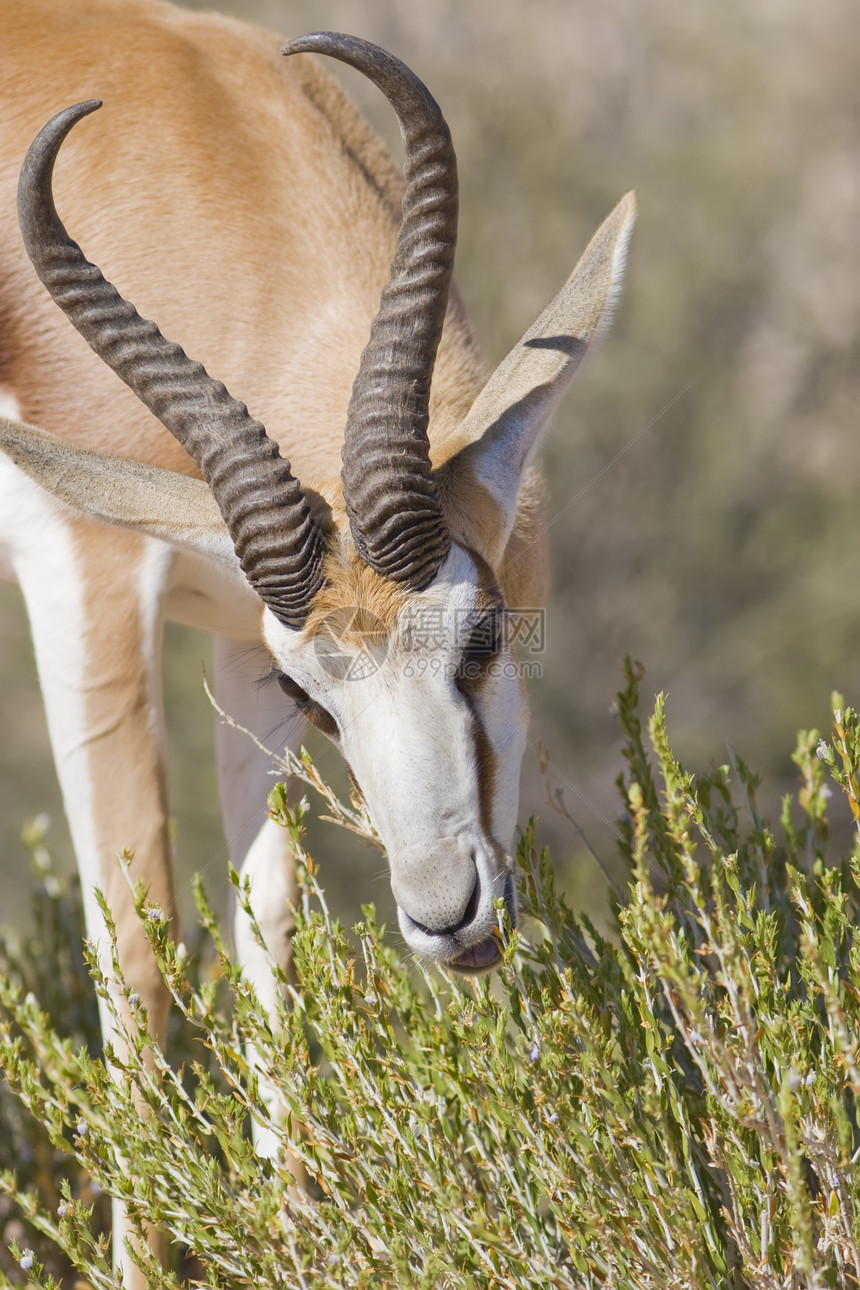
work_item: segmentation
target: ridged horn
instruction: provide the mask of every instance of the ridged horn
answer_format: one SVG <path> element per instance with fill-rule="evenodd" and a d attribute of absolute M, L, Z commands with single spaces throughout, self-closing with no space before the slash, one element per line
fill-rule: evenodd
<path fill-rule="evenodd" d="M 456 161 L 449 130 L 439 107 L 422 82 L 399 60 L 375 45 L 348 35 L 320 31 L 288 42 L 282 53 L 310 52 L 330 55 L 360 70 L 385 94 L 398 116 L 406 154 L 402 220 L 390 272 L 353 387 L 342 454 L 344 499 L 354 541 L 361 558 L 381 575 L 419 590 L 431 583 L 451 546 L 431 468 L 427 430 L 431 381 L 447 305 L 457 235 L 458 189 Z"/>
<path fill-rule="evenodd" d="M 41 281 L 94 351 L 118 375 L 169 430 L 198 465 L 221 510 L 246 577 L 265 604 L 287 627 L 300 630 L 323 579 L 324 540 L 312 517 L 298 481 L 261 424 L 179 346 L 166 340 L 155 324 L 142 318 L 68 235 L 56 211 L 52 191 L 52 175 L 59 148 L 74 124 L 101 106 L 100 100 L 91 100 L 64 109 L 42 129 L 29 150 L 21 172 L 18 191 L 19 221 L 26 248 Z"/>

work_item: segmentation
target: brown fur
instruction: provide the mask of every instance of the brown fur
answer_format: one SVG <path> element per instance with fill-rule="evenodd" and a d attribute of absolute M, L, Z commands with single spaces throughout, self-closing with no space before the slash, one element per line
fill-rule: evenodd
<path fill-rule="evenodd" d="M 407 589 L 382 577 L 360 561 L 351 544 L 344 541 L 346 552 L 329 553 L 325 563 L 326 583 L 314 599 L 311 611 L 302 632 L 309 638 L 317 634 L 329 619 L 340 625 L 338 633 L 344 644 L 361 646 L 367 633 L 377 636 L 381 630 L 390 637 L 399 615 L 411 595 Z"/>
<path fill-rule="evenodd" d="M 400 585 L 384 578 L 362 563 L 356 552 L 350 535 L 339 480 L 330 480 L 319 486 L 315 512 L 325 523 L 329 546 L 324 569 L 326 582 L 315 598 L 303 631 L 312 638 L 332 615 L 341 624 L 347 611 L 359 609 L 352 619 L 352 626 L 342 638 L 345 643 L 360 645 L 362 631 L 379 632 L 380 626 L 390 637 L 398 617 L 412 594 Z M 442 488 L 443 508 L 451 533 L 469 551 L 479 568 L 478 604 L 483 593 L 487 609 L 498 604 L 498 586 L 502 587 L 507 605 L 522 607 L 526 602 L 509 599 L 505 585 L 506 569 L 509 586 L 515 592 L 538 590 L 543 585 L 540 579 L 532 587 L 527 561 L 516 561 L 507 571 L 507 554 L 501 571 L 492 570 L 480 553 L 490 523 L 501 523 L 501 515 L 493 499 L 481 485 L 466 478 L 463 489 Z M 539 502 L 531 497 L 532 489 L 525 489 L 524 528 L 517 550 L 524 555 L 526 545 L 538 528 Z"/>
<path fill-rule="evenodd" d="M 119 850 L 134 850 L 132 878 L 147 882 L 151 898 L 169 918 L 175 915 L 175 906 L 170 852 L 167 786 L 160 738 L 151 721 L 152 687 L 160 682 L 149 674 L 141 647 L 146 638 L 135 587 L 112 576 L 116 561 L 138 560 L 142 540 L 133 534 L 114 528 L 100 531 L 95 542 L 91 525 L 70 520 L 76 560 L 84 584 L 89 610 L 85 625 L 85 651 L 95 664 L 85 682 L 86 748 L 92 782 L 100 788 L 96 800 L 107 808 L 107 815 L 94 819 L 97 839 L 103 858 L 100 883 L 116 921 L 123 950 L 123 968 L 130 985 L 145 999 L 160 997 L 163 984 L 133 907 L 132 895 L 115 859 Z M 166 1010 L 152 1018 L 155 1034 L 160 1034 L 166 1024 Z"/>
<path fill-rule="evenodd" d="M 324 567 L 325 583 L 315 597 L 303 633 L 312 638 L 329 619 L 334 618 L 345 633 L 342 637 L 345 644 L 361 645 L 364 631 L 377 635 L 381 626 L 386 635 L 390 635 L 399 614 L 409 597 L 409 592 L 401 586 L 384 578 L 360 561 L 351 538 L 339 476 L 319 483 L 313 510 L 327 537 L 328 547 Z M 356 616 L 351 613 L 354 609 L 361 610 Z"/>
<path fill-rule="evenodd" d="M 60 108 L 97 95 L 104 110 L 76 126 L 61 151 L 55 174 L 56 205 L 71 234 L 118 289 L 260 418 L 293 467 L 329 540 L 324 585 L 303 631 L 313 635 L 334 615 L 342 641 L 362 645 L 368 633 L 391 635 L 410 592 L 361 565 L 351 542 L 340 485 L 340 453 L 352 383 L 388 273 L 399 216 L 402 181 L 382 144 L 329 76 L 311 58 L 279 56 L 281 37 L 228 19 L 174 8 L 157 0 L 0 0 L 4 71 L 0 84 L 0 392 L 14 395 L 24 419 L 84 448 L 192 476 L 197 470 L 175 440 L 85 344 L 42 289 L 24 252 L 15 217 L 15 190 L 21 162 L 38 129 Z M 138 535 L 76 519 L 69 521 L 87 605 L 83 640 L 90 667 L 80 683 L 86 710 L 84 747 L 94 789 L 96 838 L 102 885 L 117 922 L 124 971 L 146 1006 L 156 1035 L 163 1032 L 167 1002 L 112 856 L 128 845 L 164 914 L 174 914 L 163 753 L 152 715 L 159 710 L 148 666 L 157 664 L 157 642 L 147 640 L 136 595 L 143 548 Z M 527 475 L 507 549 L 500 553 L 502 516 L 494 498 L 458 456 L 482 431 L 467 416 L 485 382 L 458 298 L 453 291 L 434 375 L 430 411 L 430 451 L 451 536 L 471 550 L 480 568 L 478 603 L 524 608 L 542 605 L 546 587 L 546 546 L 538 476 Z M 503 425 L 508 408 L 538 402 L 555 381 L 523 371 L 510 390 L 505 363 L 485 391 L 486 425 Z M 471 702 L 482 828 L 490 839 L 498 757 Z M 581 349 L 601 320 L 605 298 L 598 291 L 572 341 Z M 561 360 L 541 348 L 524 352 L 558 368 Z M 126 1267 L 126 1285 L 142 1285 L 138 1271 Z"/>
<path fill-rule="evenodd" d="M 543 479 L 538 469 L 532 469 L 520 489 L 516 521 L 506 546 L 499 575 L 507 605 L 513 608 L 524 609 L 540 608 L 545 604 L 549 585 L 549 565 Z"/>
<path fill-rule="evenodd" d="M 73 237 L 136 306 L 219 378 L 262 419 L 308 487 L 336 474 L 351 385 L 389 267 L 399 209 L 401 181 L 384 147 L 332 80 L 312 58 L 279 56 L 280 37 L 229 19 L 179 10 L 153 0 L 80 0 L 62 7 L 49 0 L 0 0 L 4 61 L 0 109 L 0 386 L 16 394 L 24 419 L 85 446 L 192 474 L 195 467 L 161 425 L 90 351 L 39 285 L 24 253 L 15 220 L 15 186 L 23 155 L 40 127 L 58 108 L 97 94 L 105 108 L 74 130 L 59 156 L 55 179 L 58 208 Z M 482 385 L 482 373 L 456 299 L 449 313 L 433 390 L 434 433 L 440 454 Z"/>
<path fill-rule="evenodd" d="M 343 605 L 364 605 L 375 619 L 390 624 L 404 594 L 360 566 L 353 556 L 339 486 L 340 450 L 351 386 L 390 263 L 403 183 L 383 145 L 315 59 L 279 57 L 280 37 L 223 17 L 186 12 L 152 0 L 81 0 L 59 10 L 52 0 L 0 0 L 5 55 L 0 110 L 0 388 L 14 392 L 25 419 L 85 447 L 191 474 L 197 469 L 166 430 L 89 350 L 37 282 L 15 224 L 14 188 L 20 163 L 39 127 L 60 107 L 94 94 L 105 99 L 103 111 L 75 128 L 60 154 L 54 181 L 58 207 L 73 237 L 127 296 L 263 419 L 304 485 L 324 496 L 341 539 L 328 559 L 329 582 L 306 629 Z M 463 471 L 456 488 L 446 487 L 444 464 L 461 447 L 460 426 L 484 381 L 457 295 L 453 295 L 433 382 L 430 434 L 446 515 L 455 538 L 482 550 L 500 521 L 493 499 Z M 535 601 L 522 560 L 505 597 Z M 33 76 L 32 67 L 50 68 L 50 76 Z M 161 232 L 169 210 L 169 238 Z"/>
<path fill-rule="evenodd" d="M 496 778 L 498 770 L 498 759 L 491 742 L 486 733 L 477 708 L 470 703 L 472 723 L 472 735 L 475 751 L 475 760 L 479 799 L 479 817 L 484 836 L 492 845 L 499 847 L 494 841 L 493 818 L 493 807 L 496 789 Z"/>

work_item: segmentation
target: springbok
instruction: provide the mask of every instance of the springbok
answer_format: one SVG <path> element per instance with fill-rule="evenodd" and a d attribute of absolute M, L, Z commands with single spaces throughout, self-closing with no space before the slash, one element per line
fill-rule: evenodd
<path fill-rule="evenodd" d="M 124 971 L 160 1037 L 169 1007 L 113 856 L 128 846 L 155 902 L 174 915 L 159 676 L 161 627 L 165 617 L 213 632 L 218 702 L 261 736 L 288 713 L 293 747 L 310 720 L 341 749 L 387 851 L 402 935 L 417 955 L 466 973 L 492 968 L 499 958 L 494 897 L 516 918 L 511 856 L 527 703 L 504 626 L 507 609 L 544 603 L 546 560 L 535 452 L 556 402 L 613 309 L 635 211 L 630 193 L 604 222 L 560 293 L 486 382 L 459 301 L 449 293 L 457 225 L 457 171 L 447 123 L 424 85 L 392 55 L 355 37 L 319 32 L 281 45 L 276 36 L 222 17 L 180 11 L 153 0 L 84 0 L 59 8 L 50 0 L 2 0 L 4 105 L 0 119 L 0 396 L 0 574 L 19 580 L 27 605 L 56 764 L 81 872 L 90 937 L 103 946 L 105 930 L 91 890 L 100 885 L 115 916 Z M 224 824 L 235 864 L 252 877 L 252 897 L 271 952 L 288 966 L 293 878 L 287 833 L 265 817 L 267 760 L 233 729 L 218 726 L 217 757 Z M 387 97 L 398 116 L 405 147 L 405 188 L 379 140 L 309 53 L 328 54 L 362 71 Z M 80 242 L 194 360 L 124 299 L 66 233 L 51 196 L 54 163 L 59 204 Z M 271 973 L 240 915 L 236 947 L 263 997 L 271 998 Z M 370 631 L 378 667 L 353 669 Z M 13 185 L 26 153 L 17 194 L 22 241 L 13 224 Z M 419 638 L 429 666 L 407 666 Z M 325 645 L 337 622 L 337 667 Z M 209 371 L 249 401 L 254 416 Z M 255 684 L 269 670 L 279 687 Z"/>

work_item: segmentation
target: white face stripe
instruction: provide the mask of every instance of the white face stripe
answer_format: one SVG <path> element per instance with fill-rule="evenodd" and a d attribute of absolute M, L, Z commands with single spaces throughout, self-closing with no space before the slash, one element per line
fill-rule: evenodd
<path fill-rule="evenodd" d="M 284 628 L 266 611 L 262 631 L 279 667 L 333 717 L 339 729 L 337 741 L 361 789 L 389 856 L 392 885 L 406 939 L 424 957 L 449 958 L 486 940 L 495 922 L 493 896 L 508 896 L 525 707 L 519 680 L 504 650 L 493 660 L 499 670 L 466 693 L 454 678 L 477 624 L 484 623 L 492 598 L 482 585 L 482 574 L 468 552 L 456 544 L 430 589 L 411 596 L 374 656 L 373 645 L 362 654 L 359 641 L 341 638 L 332 657 L 323 631 L 311 637 Z M 469 927 L 452 936 L 446 931 L 460 923 L 478 877 L 479 907 Z M 482 803 L 481 776 L 493 778 Z"/>
<path fill-rule="evenodd" d="M 295 651 L 300 635 L 278 628 L 288 650 L 278 655 L 281 666 L 302 683 L 335 717 L 342 732 L 340 742 L 390 854 L 392 887 L 408 923 L 407 938 L 426 956 L 450 955 L 485 939 L 493 922 L 492 897 L 506 894 L 521 750 L 508 735 L 522 723 L 522 699 L 517 682 L 495 677 L 467 701 L 452 678 L 475 620 L 484 612 L 479 571 L 471 555 L 457 545 L 429 591 L 411 598 L 388 642 L 388 655 L 374 673 L 344 681 L 322 667 L 318 651 Z M 4 459 L 10 494 L 16 496 L 0 544 L 12 551 L 18 576 L 26 585 L 40 588 L 33 626 L 48 711 L 95 938 L 101 940 L 101 918 L 89 895 L 95 882 L 104 886 L 105 842 L 111 850 L 148 833 L 142 805 L 139 823 L 96 818 L 96 811 L 113 813 L 104 793 L 93 799 L 93 772 L 80 738 L 101 738 L 102 723 L 112 720 L 83 701 L 86 670 L 100 667 L 89 615 L 89 598 L 73 537 L 87 527 L 68 519 L 63 509 Z M 108 575 L 112 584 L 135 588 L 127 603 L 137 620 L 135 658 L 123 669 L 146 687 L 149 735 L 161 757 L 159 640 L 163 598 L 176 552 L 154 539 L 135 539 L 134 565 Z M 460 923 L 478 877 L 481 905 L 469 931 L 453 942 L 443 934 Z M 415 612 L 421 622 L 439 622 L 442 632 L 414 650 Z M 489 759 L 480 755 L 482 741 L 492 750 Z M 492 789 L 482 791 L 482 778 L 492 777 Z M 170 859 L 165 853 L 150 878 Z M 144 752 L 140 765 L 150 765 L 151 757 Z M 105 637 L 113 639 L 109 623 L 104 624 Z M 120 541 L 115 531 L 104 542 Z M 139 729 L 125 740 L 143 737 Z M 51 561 L 62 561 L 57 574 Z"/>

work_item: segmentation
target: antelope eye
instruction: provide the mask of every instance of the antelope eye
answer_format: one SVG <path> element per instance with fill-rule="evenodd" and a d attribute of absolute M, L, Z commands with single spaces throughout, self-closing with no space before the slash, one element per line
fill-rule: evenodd
<path fill-rule="evenodd" d="M 292 678 L 282 673 L 277 676 L 277 681 L 281 689 L 287 697 L 299 704 L 310 702 L 309 694 L 300 686 Z"/>
<path fill-rule="evenodd" d="M 502 639 L 502 615 L 500 611 L 493 611 L 482 618 L 473 628 L 471 634 L 463 652 L 455 678 L 455 683 L 462 692 L 467 694 L 476 689 L 486 676 L 488 666 L 499 650 Z"/>
<path fill-rule="evenodd" d="M 464 651 L 463 657 L 464 661 L 478 661 L 492 658 L 497 654 L 501 643 L 502 629 L 502 616 L 500 612 L 493 611 L 482 618 L 474 627 Z"/>
<path fill-rule="evenodd" d="M 315 700 L 287 674 L 279 673 L 277 679 L 279 685 L 285 695 L 294 702 L 303 716 L 330 738 L 337 739 L 339 735 L 337 723 L 330 713 Z"/>

